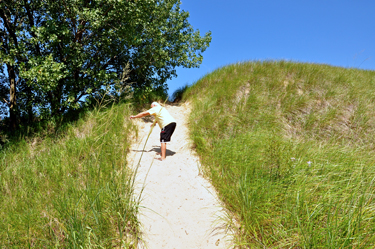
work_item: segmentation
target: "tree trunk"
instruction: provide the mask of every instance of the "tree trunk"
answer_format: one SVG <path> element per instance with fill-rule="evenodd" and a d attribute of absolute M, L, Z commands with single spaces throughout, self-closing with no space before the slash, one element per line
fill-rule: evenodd
<path fill-rule="evenodd" d="M 27 95 L 26 106 L 28 121 L 29 124 L 32 124 L 34 120 L 33 105 L 33 93 L 30 86 L 26 86 L 25 91 Z"/>
<path fill-rule="evenodd" d="M 10 84 L 10 95 L 9 102 L 10 122 L 10 127 L 12 131 L 15 131 L 17 128 L 18 123 L 17 120 L 17 109 L 16 90 L 16 86 L 17 82 L 16 81 L 16 77 L 14 69 L 14 66 L 7 65 L 8 73 Z"/>

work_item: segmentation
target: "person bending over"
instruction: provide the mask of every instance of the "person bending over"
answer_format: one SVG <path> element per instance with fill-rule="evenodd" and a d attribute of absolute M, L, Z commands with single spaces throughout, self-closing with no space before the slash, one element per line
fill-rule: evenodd
<path fill-rule="evenodd" d="M 158 159 L 162 161 L 166 159 L 166 144 L 170 142 L 172 134 L 174 133 L 176 127 L 176 123 L 175 119 L 171 116 L 167 110 L 158 103 L 154 101 L 151 105 L 151 109 L 148 110 L 144 112 L 142 112 L 134 116 L 130 116 L 130 119 L 139 118 L 150 115 L 154 116 L 156 120 L 155 124 L 158 123 L 161 130 L 160 134 L 161 150 L 161 158 Z"/>

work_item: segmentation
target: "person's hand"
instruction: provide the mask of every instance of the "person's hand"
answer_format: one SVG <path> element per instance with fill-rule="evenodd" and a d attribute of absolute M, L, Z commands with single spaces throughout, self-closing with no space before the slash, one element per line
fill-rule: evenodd
<path fill-rule="evenodd" d="M 156 123 L 153 123 L 149 126 L 152 127 L 156 125 Z"/>
<path fill-rule="evenodd" d="M 131 117 L 130 115 L 130 119 L 134 119 L 136 117 L 132 115 Z"/>

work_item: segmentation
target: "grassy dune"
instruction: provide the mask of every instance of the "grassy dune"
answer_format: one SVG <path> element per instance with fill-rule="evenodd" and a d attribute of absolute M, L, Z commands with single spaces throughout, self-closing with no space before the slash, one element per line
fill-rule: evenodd
<path fill-rule="evenodd" d="M 131 248 L 137 238 L 138 226 L 136 218 L 137 212 L 137 204 L 133 199 L 132 174 L 126 166 L 126 155 L 130 143 L 128 134 L 134 132 L 135 128 L 125 117 L 130 116 L 130 109 L 128 105 L 122 104 L 90 112 L 76 123 L 65 128 L 64 132 L 58 137 L 47 136 L 43 139 L 37 139 L 21 142 L 0 152 L 0 248 L 103 248 L 120 247 Z"/>
<path fill-rule="evenodd" d="M 190 119 L 191 136 L 203 163 L 206 175 L 210 177 L 227 207 L 233 214 L 237 221 L 237 229 L 239 236 L 237 244 L 245 248 L 375 248 L 375 166 L 375 115 L 375 72 L 334 67 L 326 65 L 305 64 L 281 61 L 271 62 L 247 62 L 226 66 L 206 75 L 184 93 L 183 100 L 192 102 L 193 108 Z"/>

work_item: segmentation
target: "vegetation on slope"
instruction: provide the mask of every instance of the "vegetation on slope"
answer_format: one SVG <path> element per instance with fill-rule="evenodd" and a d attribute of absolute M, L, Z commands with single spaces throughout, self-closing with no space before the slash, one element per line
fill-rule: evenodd
<path fill-rule="evenodd" d="M 204 166 L 205 172 L 212 180 L 226 206 L 237 219 L 239 236 L 237 244 L 245 247 L 258 248 L 371 248 L 375 243 L 375 203 L 374 199 L 375 159 L 374 151 L 375 131 L 375 94 L 373 90 L 375 86 L 375 72 L 320 65 L 297 63 L 281 61 L 275 62 L 249 62 L 230 65 L 219 69 L 205 76 L 185 92 L 184 99 L 192 102 L 193 106 L 190 119 L 191 135 Z"/>
<path fill-rule="evenodd" d="M 126 164 L 126 155 L 130 142 L 129 134 L 135 132 L 135 127 L 126 119 L 131 113 L 129 104 L 119 104 L 86 113 L 85 117 L 66 127 L 59 137 L 52 137 L 48 136 L 43 139 L 36 136 L 33 141 L 22 141 L 0 151 L 0 248 L 24 248 L 28 247 L 43 248 L 102 248 L 119 247 L 132 248 L 132 244 L 136 244 L 138 229 L 137 214 L 137 204 L 134 200 L 133 191 L 133 176 Z"/>

